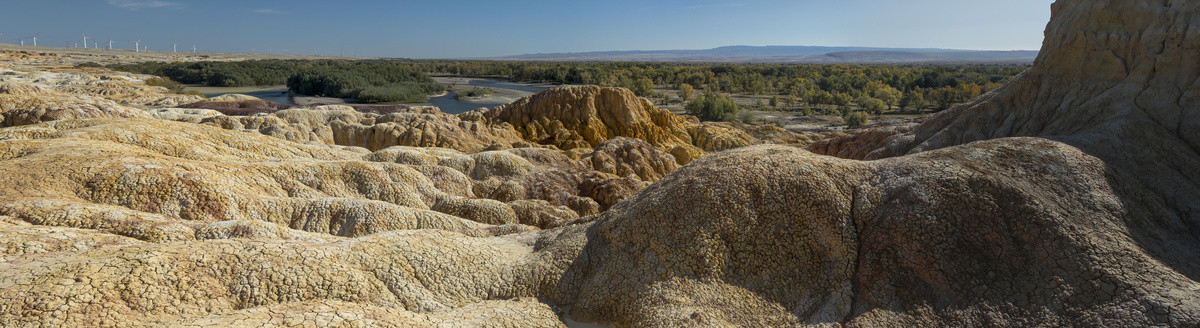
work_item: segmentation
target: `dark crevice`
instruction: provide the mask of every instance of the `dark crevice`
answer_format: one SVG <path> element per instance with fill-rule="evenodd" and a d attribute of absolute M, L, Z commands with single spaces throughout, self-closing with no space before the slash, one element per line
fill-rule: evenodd
<path fill-rule="evenodd" d="M 861 292 L 861 288 L 859 282 L 860 271 L 862 264 L 862 254 L 863 250 L 861 233 L 857 208 L 859 204 L 859 198 L 861 186 L 857 186 L 852 189 L 849 216 L 849 220 L 853 233 L 853 238 L 855 242 L 855 255 L 852 273 L 849 278 L 851 283 L 850 307 L 848 312 L 841 322 L 847 324 L 855 317 L 858 310 L 857 305 L 858 304 L 857 297 Z"/>

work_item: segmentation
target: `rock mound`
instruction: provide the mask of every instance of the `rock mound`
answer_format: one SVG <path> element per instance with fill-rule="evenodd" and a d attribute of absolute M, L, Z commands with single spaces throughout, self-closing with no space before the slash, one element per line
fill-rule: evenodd
<path fill-rule="evenodd" d="M 461 190 L 442 191 L 423 171 L 406 165 L 359 161 L 361 154 L 319 146 L 300 145 L 269 137 L 243 134 L 205 126 L 146 119 L 71 120 L 4 130 L 0 135 L 0 171 L 6 172 L 0 183 L 6 191 L 0 193 L 0 213 L 40 225 L 101 229 L 125 236 L 151 241 L 195 239 L 194 224 L 232 220 L 252 220 L 265 221 L 298 230 L 341 236 L 360 236 L 385 231 L 415 229 L 439 229 L 477 236 L 490 234 L 487 227 L 472 220 L 495 224 L 516 223 L 507 204 L 461 198 Z M 495 213 L 511 213 L 505 219 L 496 219 Z M 21 172 L 31 167 L 41 167 L 37 172 Z"/>
<path fill-rule="evenodd" d="M 607 173 L 622 177 L 635 177 L 640 180 L 651 182 L 659 180 L 666 174 L 673 171 L 679 167 L 674 157 L 658 150 L 644 141 L 637 139 L 622 137 L 617 137 L 600 144 L 591 155 L 583 160 L 589 162 L 596 171 Z"/>
<path fill-rule="evenodd" d="M 1200 17 L 1200 4 L 1184 1 L 1060 0 L 1055 5 L 1045 47 L 1034 68 L 1014 81 L 967 104 L 915 124 L 854 132 L 811 147 L 815 150 L 871 162 L 836 159 L 787 148 L 759 146 L 702 157 L 611 209 L 594 224 L 582 256 L 566 274 L 562 302 L 583 318 L 635 326 L 771 326 L 845 324 L 856 326 L 1018 326 L 1041 325 L 1090 326 L 1194 326 L 1200 323 L 1200 261 L 1195 260 L 1200 240 L 1193 232 L 1200 224 L 1200 158 L 1196 141 L 1194 84 L 1200 76 L 1200 34 L 1188 32 Z"/>
<path fill-rule="evenodd" d="M 107 99 L 83 95 L 64 94 L 55 90 L 35 85 L 16 82 L 0 83 L 0 126 L 4 127 L 25 125 L 57 120 L 108 117 L 150 117 L 144 111 L 123 106 Z"/>
<path fill-rule="evenodd" d="M 1130 232 L 1147 242 L 1142 246 L 1176 269 L 1192 277 L 1200 276 L 1200 263 L 1188 258 L 1198 243 L 1196 235 L 1184 232 L 1200 226 L 1200 169 L 1200 96 L 1200 55 L 1194 51 L 1200 44 L 1200 35 L 1189 32 L 1200 18 L 1200 3 L 1180 1 L 1150 3 L 1134 1 L 1063 1 L 1054 3 L 1054 18 L 1047 29 L 1045 45 L 1033 68 L 1006 85 L 957 108 L 940 113 L 919 124 L 842 138 L 837 143 L 855 143 L 854 151 L 837 153 L 854 158 L 879 159 L 956 146 L 978 140 L 1023 136 L 1044 138 L 1066 143 L 1104 161 L 1112 172 L 1113 184 L 1130 211 L 1126 219 L 1137 228 Z"/>
<path fill-rule="evenodd" d="M 874 162 L 840 160 L 780 146 L 756 146 L 706 156 L 671 174 L 605 213 L 588 232 L 589 240 L 580 258 L 564 275 L 562 300 L 581 319 L 635 326 L 780 326 L 848 323 L 865 326 L 927 325 L 950 326 L 1059 324 L 1064 325 L 1125 326 L 1164 324 L 1187 326 L 1200 322 L 1200 297 L 1187 291 L 1198 287 L 1188 274 L 1162 262 L 1162 257 L 1143 248 L 1144 240 L 1130 234 L 1136 229 L 1126 221 L 1136 209 L 1124 204 L 1103 161 L 1066 144 L 1035 138 L 997 139 Z"/>
<path fill-rule="evenodd" d="M 135 245 L 107 248 L 90 252 L 61 252 L 22 257 L 25 264 L 40 270 L 9 270 L 0 280 L 0 298 L 8 305 L 0 321 L 7 326 L 96 326 L 103 327 L 156 325 L 276 325 L 300 323 L 317 326 L 368 324 L 408 326 L 451 323 L 482 326 L 563 327 L 551 307 L 523 295 L 534 295 L 542 282 L 552 280 L 555 265 L 526 250 L 531 246 L 505 239 L 467 237 L 447 232 L 427 230 L 386 233 L 328 243 L 311 243 L 286 240 L 233 240 Z"/>
<path fill-rule="evenodd" d="M 581 87 L 560 87 L 523 98 L 511 104 L 482 111 L 483 116 L 493 120 L 512 124 L 523 137 L 538 143 L 554 145 L 562 149 L 586 148 L 591 149 L 614 137 L 621 136 L 641 139 L 657 146 L 691 146 L 691 138 L 686 129 L 686 120 L 654 106 L 649 101 L 638 97 L 626 89 L 585 86 Z"/>
<path fill-rule="evenodd" d="M 492 121 L 508 123 L 526 140 L 567 150 L 579 149 L 590 150 L 615 137 L 624 137 L 641 139 L 675 156 L 680 165 L 703 155 L 705 150 L 720 150 L 725 147 L 743 146 L 758 143 L 753 138 L 736 129 L 715 127 L 703 128 L 698 123 L 656 107 L 646 99 L 638 97 L 627 89 L 589 86 L 555 88 L 519 100 L 514 103 L 478 112 L 479 115 Z M 727 140 L 732 139 L 737 141 L 709 142 L 713 140 Z M 476 114 L 466 113 L 468 117 Z"/>
<path fill-rule="evenodd" d="M 170 107 L 198 101 L 202 98 L 192 95 L 172 94 L 166 88 L 146 85 L 142 81 L 124 73 L 105 72 L 101 73 L 84 73 L 78 72 L 62 73 L 40 72 L 28 72 L 5 70 L 1 70 L 0 83 L 10 83 L 19 85 L 36 86 L 42 90 L 56 90 L 63 94 L 90 96 L 96 98 L 100 98 L 128 106 Z"/>

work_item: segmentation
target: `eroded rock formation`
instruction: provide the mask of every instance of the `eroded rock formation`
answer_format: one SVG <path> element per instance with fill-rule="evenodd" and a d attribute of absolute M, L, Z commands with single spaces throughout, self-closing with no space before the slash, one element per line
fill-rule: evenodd
<path fill-rule="evenodd" d="M 139 107 L 171 107 L 196 102 L 202 98 L 193 95 L 171 94 L 166 88 L 144 84 L 140 76 L 122 73 L 84 69 L 56 69 L 52 72 L 48 71 L 19 71 L 0 68 L 0 83 L 20 85 L 36 85 L 44 92 L 49 90 L 58 91 L 58 96 L 73 96 L 107 100 L 121 105 Z M 42 98 L 54 98 L 47 95 Z"/>
<path fill-rule="evenodd" d="M 142 110 L 126 107 L 106 99 L 91 96 L 66 94 L 47 88 L 32 84 L 24 84 L 9 82 L 0 83 L 0 126 L 17 126 L 55 120 L 103 117 L 150 117 Z"/>
<path fill-rule="evenodd" d="M 513 103 L 477 113 L 488 120 L 510 124 L 525 139 L 538 144 L 551 145 L 564 150 L 590 150 L 615 137 L 626 137 L 640 139 L 675 156 L 678 163 L 684 164 L 703 155 L 706 150 L 719 150 L 755 144 L 759 141 L 739 130 L 719 125 L 704 125 L 656 107 L 646 99 L 637 97 L 627 89 L 588 86 L 557 88 L 521 99 Z"/>
<path fill-rule="evenodd" d="M 158 118 L 95 116 L 44 117 L 0 132 L 0 326 L 287 326 L 563 326 L 560 315 L 618 326 L 1200 326 L 1200 263 L 1196 259 L 1200 221 L 1200 144 L 1193 84 L 1200 75 L 1200 36 L 1189 29 L 1200 16 L 1200 4 L 1185 1 L 1059 0 L 1036 67 L 1009 84 L 966 105 L 908 125 L 847 133 L 809 147 L 837 158 L 781 145 L 740 147 L 767 139 L 802 145 L 804 138 L 769 129 L 744 129 L 668 116 L 619 90 L 595 88 L 560 89 L 504 107 L 454 116 L 423 107 L 385 115 L 361 113 L 344 108 L 291 109 L 244 118 L 200 110 L 158 109 L 148 112 Z M 681 155 L 736 148 L 681 161 Z M 43 91 L 9 86 L 10 93 Z"/>

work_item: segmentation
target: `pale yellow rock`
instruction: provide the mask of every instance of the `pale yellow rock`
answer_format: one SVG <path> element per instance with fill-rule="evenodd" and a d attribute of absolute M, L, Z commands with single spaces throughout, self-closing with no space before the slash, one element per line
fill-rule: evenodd
<path fill-rule="evenodd" d="M 80 72 L 66 73 L 36 72 L 10 71 L 0 75 L 0 83 L 9 83 L 41 86 L 44 90 L 54 90 L 64 94 L 93 97 L 110 101 L 127 106 L 164 107 L 174 107 L 199 101 L 202 97 L 191 95 L 172 94 L 165 88 L 145 85 L 143 81 L 126 73 L 107 72 L 103 73 L 86 73 Z"/>
<path fill-rule="evenodd" d="M 562 327 L 558 313 L 591 322 L 634 327 L 909 327 L 1009 326 L 1190 327 L 1200 325 L 1200 264 L 1197 260 L 1200 188 L 1195 85 L 1200 72 L 1200 34 L 1189 32 L 1200 16 L 1200 4 L 1186 1 L 1060 0 L 1047 33 L 1047 44 L 1034 68 L 1017 80 L 970 103 L 911 126 L 843 135 L 813 148 L 852 158 L 829 157 L 790 146 L 748 146 L 705 155 L 668 174 L 653 165 L 697 147 L 691 131 L 645 121 L 575 115 L 569 108 L 636 108 L 642 104 L 600 90 L 537 105 L 568 120 L 537 116 L 520 124 L 491 120 L 478 111 L 453 118 L 424 109 L 386 118 L 327 110 L 212 119 L 211 126 L 142 118 L 65 119 L 0 129 L 0 326 L 473 326 Z M 651 147 L 600 132 L 635 125 L 692 141 L 645 140 Z M 737 136 L 709 138 L 712 147 L 740 146 Z M 342 129 L 345 125 L 398 133 L 381 137 Z M 752 138 L 804 143 L 762 129 Z M 516 222 L 556 228 L 539 230 Z"/>
<path fill-rule="evenodd" d="M 359 161 L 362 155 L 324 146 L 297 144 L 259 135 L 234 132 L 198 125 L 146 119 L 60 121 L 0 130 L 0 157 L 6 158 L 0 170 L 7 173 L 0 180 L 6 191 L 0 193 L 0 212 L 37 224 L 102 229 L 145 240 L 174 240 L 194 238 L 188 221 L 209 222 L 232 220 L 260 220 L 307 231 L 343 236 L 357 236 L 392 230 L 436 228 L 473 235 L 487 235 L 485 225 L 429 210 L 442 197 L 470 196 L 465 181 L 446 178 L 434 183 L 420 169 L 406 165 Z M 33 190 L 18 187 L 34 183 L 41 186 Z M 439 185 L 452 189 L 450 193 L 437 189 Z M 28 167 L 42 167 L 35 172 L 26 172 Z"/>
<path fill-rule="evenodd" d="M 199 123 L 206 119 L 224 115 L 219 112 L 214 110 L 202 109 L 176 108 L 161 108 L 159 109 L 151 109 L 147 111 L 151 116 L 158 119 L 191 123 Z"/>
<path fill-rule="evenodd" d="M 2 82 L 0 86 L 0 126 L 17 126 L 57 120 L 86 118 L 109 117 L 150 117 L 146 113 L 140 110 L 126 107 L 106 99 L 84 95 L 65 94 L 55 90 L 33 85 L 23 84 L 16 82 Z"/>
<path fill-rule="evenodd" d="M 656 181 L 669 172 L 673 171 L 679 167 L 674 157 L 664 153 L 645 142 L 638 139 L 618 137 L 607 141 L 598 146 L 593 153 L 583 160 L 589 163 L 594 170 L 622 177 L 634 177 L 640 180 L 651 182 Z"/>

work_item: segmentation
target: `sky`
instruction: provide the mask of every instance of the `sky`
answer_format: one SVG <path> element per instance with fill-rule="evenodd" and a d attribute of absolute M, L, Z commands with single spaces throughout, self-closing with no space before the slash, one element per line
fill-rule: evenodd
<path fill-rule="evenodd" d="M 604 1 L 538 0 L 450 0 L 428 1 L 385 0 L 0 0 L 0 42 L 16 44 L 20 38 L 38 35 L 39 45 L 63 47 L 81 42 L 83 33 L 105 45 L 113 39 L 114 47 L 132 49 L 137 39 L 153 50 L 169 50 L 175 42 L 181 51 L 195 46 L 202 52 L 311 54 L 407 58 L 470 58 L 540 53 L 630 50 L 704 49 L 736 45 L 852 46 L 997 50 L 1038 50 L 1050 15 L 1050 0 L 701 0 L 608 0 Z"/>

